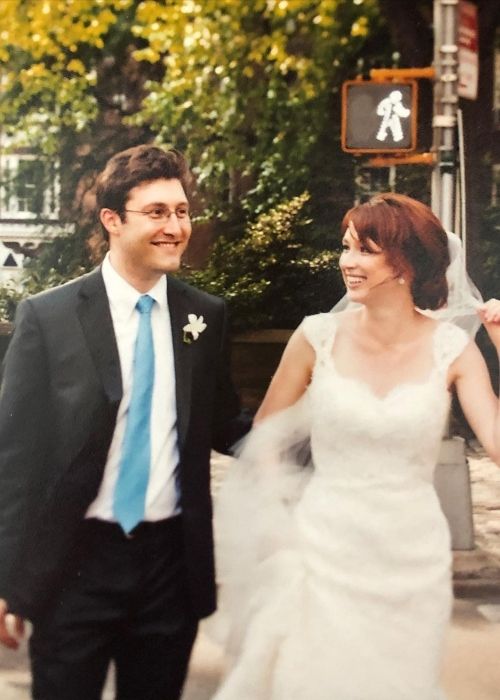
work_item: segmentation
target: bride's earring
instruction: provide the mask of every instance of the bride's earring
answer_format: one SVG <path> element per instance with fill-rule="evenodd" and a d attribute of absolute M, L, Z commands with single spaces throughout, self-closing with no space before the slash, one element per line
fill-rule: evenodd
<path fill-rule="evenodd" d="M 398 279 L 398 283 L 401 285 L 404 285 L 405 284 L 405 280 L 404 277 L 399 277 Z"/>

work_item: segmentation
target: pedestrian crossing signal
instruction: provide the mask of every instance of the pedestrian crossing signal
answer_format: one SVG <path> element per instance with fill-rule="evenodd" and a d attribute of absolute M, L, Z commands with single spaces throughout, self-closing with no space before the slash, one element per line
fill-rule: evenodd
<path fill-rule="evenodd" d="M 341 144 L 344 151 L 355 153 L 406 153 L 416 149 L 417 81 L 382 82 L 378 81 L 345 81 L 342 90 L 342 119 Z"/>

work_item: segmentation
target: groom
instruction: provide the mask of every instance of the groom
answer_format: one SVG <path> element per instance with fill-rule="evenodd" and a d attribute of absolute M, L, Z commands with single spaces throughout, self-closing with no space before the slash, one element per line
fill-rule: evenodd
<path fill-rule="evenodd" d="M 99 700 L 110 660 L 115 661 L 118 700 L 174 700 L 180 696 L 199 619 L 215 610 L 215 593 L 209 467 L 211 448 L 224 452 L 248 429 L 228 374 L 226 304 L 165 274 L 177 270 L 191 234 L 188 196 L 190 175 L 182 154 L 144 144 L 116 154 L 98 178 L 97 203 L 101 223 L 109 242 L 109 252 L 100 268 L 69 283 L 30 298 L 19 306 L 15 331 L 6 356 L 0 402 L 0 642 L 15 649 L 24 617 L 33 620 L 33 633 L 29 643 L 35 700 Z"/>

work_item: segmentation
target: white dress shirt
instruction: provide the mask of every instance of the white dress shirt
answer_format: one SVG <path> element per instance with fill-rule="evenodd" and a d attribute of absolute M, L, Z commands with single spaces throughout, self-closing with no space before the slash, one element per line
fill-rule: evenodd
<path fill-rule="evenodd" d="M 155 356 L 155 377 L 153 393 L 151 419 L 151 461 L 144 520 L 155 521 L 169 517 L 180 512 L 175 471 L 179 461 L 177 438 L 177 421 L 174 364 L 170 318 L 167 300 L 167 280 L 165 275 L 146 293 L 155 300 L 151 316 Z M 133 359 L 140 314 L 135 307 L 141 294 L 114 270 L 108 253 L 102 265 L 102 273 L 110 307 L 121 367 L 123 394 L 118 411 L 116 425 L 108 454 L 103 477 L 97 497 L 88 508 L 86 516 L 115 522 L 113 514 L 113 496 L 119 470 L 123 440 L 131 395 L 133 376 Z"/>

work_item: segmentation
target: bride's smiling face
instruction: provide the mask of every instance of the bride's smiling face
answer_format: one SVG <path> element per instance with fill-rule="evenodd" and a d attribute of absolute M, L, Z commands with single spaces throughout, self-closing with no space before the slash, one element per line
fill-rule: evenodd
<path fill-rule="evenodd" d="M 348 294 L 352 301 L 364 303 L 375 294 L 392 293 L 399 287 L 398 280 L 400 276 L 389 262 L 382 248 L 373 241 L 369 240 L 361 242 L 352 221 L 349 224 L 342 239 L 342 252 L 339 260 L 339 264 Z"/>

